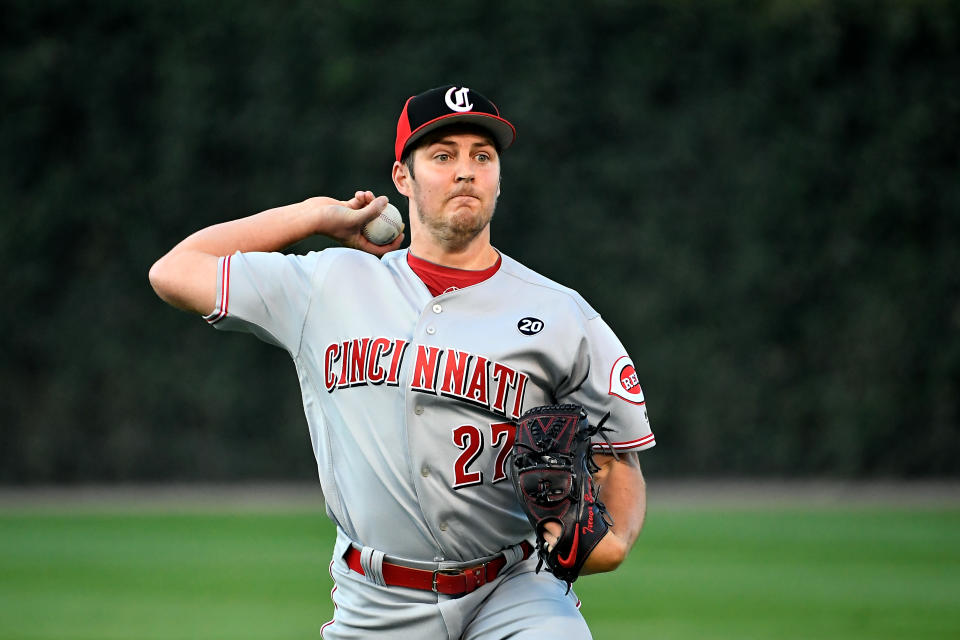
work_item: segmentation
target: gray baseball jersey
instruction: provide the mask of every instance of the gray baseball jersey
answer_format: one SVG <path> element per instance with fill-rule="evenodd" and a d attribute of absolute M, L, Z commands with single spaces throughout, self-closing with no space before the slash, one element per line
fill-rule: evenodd
<path fill-rule="evenodd" d="M 606 323 L 576 292 L 557 284 L 503 255 L 500 269 L 484 282 L 433 297 L 407 263 L 405 250 L 388 253 L 382 260 L 359 251 L 335 248 L 300 256 L 271 253 L 240 253 L 221 258 L 217 307 L 206 319 L 218 328 L 248 331 L 288 351 L 295 363 L 328 514 L 350 539 L 394 556 L 427 561 L 465 561 L 484 556 L 532 536 L 529 523 L 516 499 L 505 466 L 514 436 L 514 420 L 529 407 L 560 402 L 583 404 L 594 423 L 608 412 L 611 444 L 620 451 L 647 449 L 655 444 L 633 362 Z"/>

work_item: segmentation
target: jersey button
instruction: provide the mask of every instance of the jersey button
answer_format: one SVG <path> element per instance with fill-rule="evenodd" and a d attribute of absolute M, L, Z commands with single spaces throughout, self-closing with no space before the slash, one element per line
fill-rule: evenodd
<path fill-rule="evenodd" d="M 430 471 L 429 467 L 425 466 L 421 468 L 421 475 L 424 477 L 429 477 L 430 473 Z"/>
<path fill-rule="evenodd" d="M 416 415 L 422 415 L 425 409 L 421 406 L 416 406 L 414 411 Z"/>
<path fill-rule="evenodd" d="M 439 529 L 442 531 L 446 531 L 448 527 L 446 522 L 441 522 L 439 525 Z"/>
<path fill-rule="evenodd" d="M 431 325 L 426 328 L 426 332 L 430 335 L 434 335 L 436 332 L 436 328 Z"/>
<path fill-rule="evenodd" d="M 432 309 L 434 313 L 438 314 L 442 312 L 442 307 L 440 304 L 437 304 L 433 305 Z"/>

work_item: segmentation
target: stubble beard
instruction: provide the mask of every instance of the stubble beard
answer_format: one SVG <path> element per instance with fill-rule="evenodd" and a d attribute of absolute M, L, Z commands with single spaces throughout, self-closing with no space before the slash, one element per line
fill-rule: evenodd
<path fill-rule="evenodd" d="M 428 212 L 419 189 L 414 189 L 414 196 L 419 221 L 438 245 L 451 252 L 459 252 L 466 248 L 491 222 L 496 206 L 496 199 L 487 207 L 476 212 L 463 213 L 459 211 L 446 216 L 442 211 Z"/>

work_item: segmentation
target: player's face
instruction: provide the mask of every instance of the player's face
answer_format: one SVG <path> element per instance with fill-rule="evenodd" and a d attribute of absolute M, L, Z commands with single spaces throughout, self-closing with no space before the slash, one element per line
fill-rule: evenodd
<path fill-rule="evenodd" d="M 491 139 L 476 133 L 458 133 L 452 132 L 432 139 L 414 151 L 414 175 L 409 178 L 411 213 L 419 224 L 437 244 L 449 250 L 461 250 L 487 229 L 493 216 L 499 191 L 500 171 L 499 158 Z"/>

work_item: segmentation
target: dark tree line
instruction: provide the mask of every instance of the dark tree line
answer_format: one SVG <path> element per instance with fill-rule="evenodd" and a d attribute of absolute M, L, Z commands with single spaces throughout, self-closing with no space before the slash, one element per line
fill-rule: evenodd
<path fill-rule="evenodd" d="M 417 2 L 33 2 L 7 1 L 0 27 L 0 143 L 0 284 L 4 306 L 0 319 L 0 480 L 10 483 L 92 481 L 312 477 L 313 465 L 294 372 L 285 354 L 245 336 L 215 334 L 200 320 L 167 308 L 152 293 L 145 277 L 151 263 L 182 237 L 203 226 L 319 194 L 343 197 L 365 187 L 400 200 L 389 180 L 396 116 L 410 93 L 451 81 L 493 95 L 520 134 L 505 158 L 503 193 L 493 227 L 497 247 L 582 292 L 617 330 L 637 364 L 659 445 L 643 458 L 648 472 L 661 475 L 928 476 L 960 473 L 960 160 L 960 8 L 950 1 L 738 2 L 453 3 L 427 20 Z M 320 238 L 293 249 L 326 247 Z"/>

